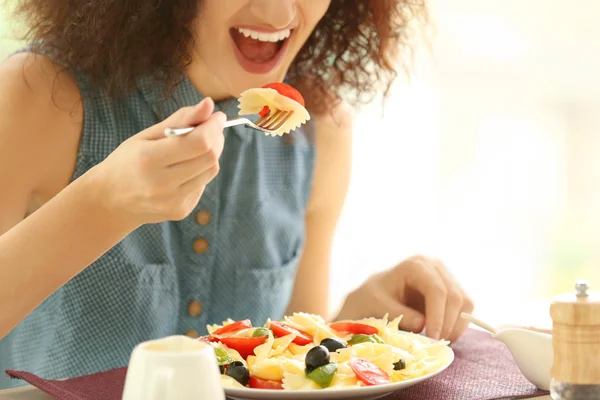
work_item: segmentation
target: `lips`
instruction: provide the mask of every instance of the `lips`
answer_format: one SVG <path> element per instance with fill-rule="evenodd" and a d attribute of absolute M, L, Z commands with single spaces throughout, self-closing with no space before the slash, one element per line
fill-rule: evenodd
<path fill-rule="evenodd" d="M 242 67 L 250 73 L 262 74 L 267 73 L 274 69 L 279 63 L 283 57 L 292 32 L 291 30 L 283 30 L 272 32 L 266 32 L 248 28 L 231 28 L 230 33 L 233 43 L 234 51 Z"/>

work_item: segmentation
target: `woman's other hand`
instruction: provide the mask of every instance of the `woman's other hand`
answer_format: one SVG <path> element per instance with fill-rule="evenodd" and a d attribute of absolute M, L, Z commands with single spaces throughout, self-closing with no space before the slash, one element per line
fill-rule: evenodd
<path fill-rule="evenodd" d="M 425 327 L 427 336 L 436 339 L 457 340 L 467 328 L 468 323 L 460 317 L 461 312 L 471 313 L 474 307 L 472 301 L 447 269 L 439 260 L 418 256 L 408 259 L 391 269 L 371 276 L 366 282 L 348 296 L 336 320 L 355 319 L 370 317 L 381 317 L 388 312 L 391 319 L 403 314 L 399 329 L 420 333 Z"/>

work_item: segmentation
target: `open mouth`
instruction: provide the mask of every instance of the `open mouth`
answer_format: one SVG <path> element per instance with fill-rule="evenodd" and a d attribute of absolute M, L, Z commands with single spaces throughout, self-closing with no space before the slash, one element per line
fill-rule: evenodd
<path fill-rule="evenodd" d="M 241 66 L 249 72 L 254 73 L 268 73 L 278 65 L 285 53 L 285 49 L 293 32 L 290 28 L 274 32 L 263 32 L 248 28 L 237 27 L 230 29 L 230 33 L 234 46 L 234 50 Z"/>

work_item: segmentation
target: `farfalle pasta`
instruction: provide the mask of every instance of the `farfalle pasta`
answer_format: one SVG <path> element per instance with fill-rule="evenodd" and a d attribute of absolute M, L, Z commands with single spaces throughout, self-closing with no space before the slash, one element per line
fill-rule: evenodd
<path fill-rule="evenodd" d="M 280 83 L 272 83 L 260 88 L 254 88 L 244 91 L 240 96 L 238 100 L 239 116 L 259 114 L 262 117 L 277 110 L 291 112 L 289 119 L 276 131 L 271 135 L 276 136 L 281 136 L 298 128 L 309 120 L 310 116 L 304 105 L 304 100 L 300 94 L 295 89 L 288 85 Z"/>
<path fill-rule="evenodd" d="M 267 320 L 263 326 L 254 327 L 249 320 L 236 321 L 228 320 L 221 325 L 208 325 L 209 336 L 200 339 L 211 344 L 215 349 L 222 374 L 222 385 L 228 387 L 291 390 L 316 390 L 339 389 L 394 383 L 424 376 L 439 370 L 448 364 L 448 341 L 433 341 L 420 335 L 399 331 L 398 327 L 401 317 L 389 321 L 387 317 L 329 323 L 319 316 L 305 313 L 296 313 L 279 321 Z"/>

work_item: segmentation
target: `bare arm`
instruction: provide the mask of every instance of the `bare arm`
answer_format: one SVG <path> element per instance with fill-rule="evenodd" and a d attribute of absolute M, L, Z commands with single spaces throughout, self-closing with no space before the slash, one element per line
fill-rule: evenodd
<path fill-rule="evenodd" d="M 0 317 L 0 339 L 4 336 L 50 295 L 125 236 L 133 227 L 121 222 L 94 200 L 100 196 L 89 173 L 62 191 L 68 183 L 74 166 L 81 125 L 82 110 L 76 85 L 65 74 L 56 79 L 54 65 L 43 57 L 29 58 L 25 55 L 19 55 L 10 59 L 0 66 L 0 144 L 0 304 L 4 305 Z M 53 198 L 27 218 L 26 214 L 40 202 L 45 203 L 48 198 Z"/>
<path fill-rule="evenodd" d="M 7 305 L 0 314 L 0 339 L 4 336 L 49 296 L 122 239 L 135 228 L 102 207 L 95 199 L 93 178 L 93 174 L 86 174 L 68 187 L 34 213 L 0 237 L 0 304 Z"/>
<path fill-rule="evenodd" d="M 0 201 L 0 235 L 9 230 L 26 216 L 63 189 L 69 182 L 74 169 L 82 122 L 83 110 L 78 89 L 68 74 L 57 75 L 58 67 L 45 57 L 28 54 L 19 54 L 0 64 L 0 161 Z"/>
<path fill-rule="evenodd" d="M 328 308 L 330 261 L 331 251 L 335 230 L 345 199 L 349 184 L 351 168 L 352 123 L 351 114 L 347 106 L 343 105 L 335 110 L 332 116 L 316 117 L 316 144 L 317 154 L 313 187 L 309 202 L 306 220 L 307 241 L 299 267 L 292 297 L 286 313 L 288 314 L 299 311 L 317 314 L 327 318 Z"/>
<path fill-rule="evenodd" d="M 0 339 L 50 295 L 141 224 L 185 219 L 200 200 L 205 187 L 218 173 L 220 156 L 224 145 L 223 128 L 226 117 L 222 112 L 214 112 L 214 103 L 209 98 L 196 105 L 179 109 L 165 120 L 142 131 L 126 140 L 103 161 L 74 182 L 68 185 L 75 163 L 83 113 L 75 83 L 63 73 L 58 79 L 54 65 L 44 57 L 37 57 L 30 63 L 21 56 L 0 66 L 0 160 L 0 217 L 4 233 L 0 238 L 0 304 L 9 305 L 0 315 Z M 197 126 L 192 132 L 175 140 L 165 139 L 163 131 L 168 126 Z M 36 211 L 23 220 L 28 210 Z"/>

